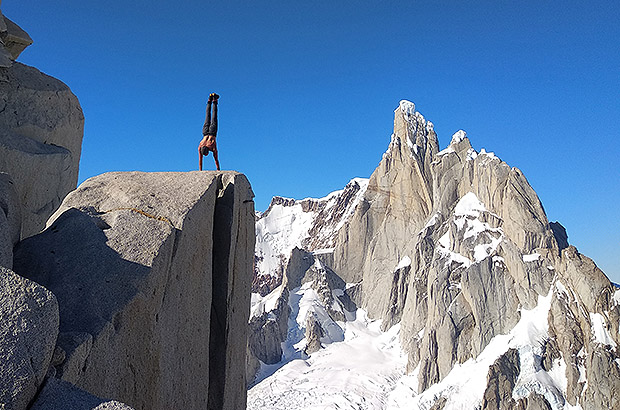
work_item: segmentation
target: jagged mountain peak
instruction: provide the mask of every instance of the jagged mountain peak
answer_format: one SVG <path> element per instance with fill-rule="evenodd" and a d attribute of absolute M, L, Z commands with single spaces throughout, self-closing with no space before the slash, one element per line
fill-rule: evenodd
<path fill-rule="evenodd" d="M 412 156 L 423 158 L 428 151 L 430 154 L 438 152 L 438 142 L 433 123 L 427 120 L 420 112 L 416 111 L 414 103 L 403 99 L 395 111 L 394 122 L 394 129 L 389 146 L 383 156 L 383 160 L 389 160 L 395 156 L 402 156 L 407 157 Z"/>
<path fill-rule="evenodd" d="M 568 244 L 566 230 L 557 223 L 550 223 L 538 197 L 519 168 L 511 167 L 492 152 L 474 150 L 465 131 L 456 131 L 447 147 L 440 151 L 433 125 L 408 101 L 402 101 L 395 111 L 394 130 L 388 147 L 350 217 L 339 228 L 328 256 L 305 251 L 303 243 L 282 271 L 301 279 L 283 293 L 297 320 L 295 335 L 306 332 L 306 338 L 288 339 L 292 349 L 312 340 L 314 349 L 331 341 L 322 338 L 321 320 L 306 320 L 294 306 L 311 292 L 325 291 L 324 282 L 309 284 L 314 259 L 320 258 L 323 270 L 338 278 L 340 285 L 329 288 L 342 307 L 347 299 L 348 317 L 355 309 L 378 321 L 386 334 L 397 332 L 407 357 L 406 371 L 400 369 L 398 359 L 390 365 L 390 372 L 389 392 L 379 391 L 374 408 L 466 408 L 497 409 L 501 408 L 600 409 L 620 407 L 620 357 L 616 348 L 620 342 L 620 294 L 593 262 Z M 343 331 L 345 343 L 350 343 L 348 325 L 332 318 Z M 349 402 L 358 403 L 354 393 Z M 351 328 L 360 329 L 357 321 Z M 300 378 L 309 374 L 301 370 Z M 288 383 L 280 378 L 275 383 Z"/>
<path fill-rule="evenodd" d="M 467 136 L 466 132 L 464 130 L 460 130 L 453 134 L 453 135 L 451 139 L 450 145 L 454 145 L 459 143 L 464 140 Z"/>
<path fill-rule="evenodd" d="M 369 179 L 356 177 L 350 180 L 344 188 L 330 193 L 324 197 L 320 198 L 312 198 L 310 197 L 299 200 L 291 198 L 279 196 L 273 196 L 270 204 L 266 211 L 261 213 L 257 212 L 257 217 L 267 217 L 274 207 L 278 206 L 289 207 L 293 207 L 300 204 L 303 212 L 315 211 L 323 206 L 327 206 L 329 202 L 335 200 L 337 201 L 344 197 L 357 192 L 361 189 L 365 190 Z"/>

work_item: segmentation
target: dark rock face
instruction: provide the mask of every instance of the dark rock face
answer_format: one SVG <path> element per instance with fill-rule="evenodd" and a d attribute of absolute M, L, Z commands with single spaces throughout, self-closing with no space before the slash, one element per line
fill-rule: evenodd
<path fill-rule="evenodd" d="M 320 338 L 324 335 L 320 324 L 315 315 L 311 313 L 306 320 L 305 335 L 307 342 L 305 349 L 305 353 L 309 355 L 321 349 L 321 345 Z"/>
<path fill-rule="evenodd" d="M 134 410 L 130 407 L 117 401 L 102 399 L 82 390 L 67 382 L 51 377 L 46 382 L 31 410 L 56 410 L 60 408 L 67 410 L 83 410 L 87 409 L 100 410 Z"/>
<path fill-rule="evenodd" d="M 494 410 L 514 408 L 516 404 L 512 397 L 512 393 L 519 375 L 520 370 L 519 355 L 517 349 L 511 349 L 503 355 L 489 368 L 488 379 L 488 383 L 483 398 L 482 409 Z"/>
<path fill-rule="evenodd" d="M 251 318 L 249 325 L 248 343 L 251 354 L 265 364 L 275 364 L 281 360 L 282 353 L 281 342 L 285 340 L 288 326 L 288 319 L 290 312 L 290 308 L 288 304 L 289 292 L 286 287 L 280 296 L 277 300 L 275 308 L 273 310 Z"/>
<path fill-rule="evenodd" d="M 15 269 L 44 285 L 58 297 L 60 309 L 60 359 L 56 368 L 61 378 L 96 396 L 114 398 L 137 408 L 206 408 L 239 409 L 245 406 L 245 359 L 252 256 L 254 245 L 253 195 L 245 176 L 232 172 L 195 172 L 191 173 L 111 173 L 91 178 L 68 196 L 42 233 L 22 241 L 15 250 Z"/>
<path fill-rule="evenodd" d="M 11 269 L 13 264 L 13 247 L 20 240 L 21 226 L 21 206 L 15 185 L 9 174 L 0 172 L 0 266 Z"/>
<path fill-rule="evenodd" d="M 566 230 L 559 222 L 549 222 L 550 228 L 551 228 L 560 250 L 567 248 L 569 246 L 568 237 Z"/>

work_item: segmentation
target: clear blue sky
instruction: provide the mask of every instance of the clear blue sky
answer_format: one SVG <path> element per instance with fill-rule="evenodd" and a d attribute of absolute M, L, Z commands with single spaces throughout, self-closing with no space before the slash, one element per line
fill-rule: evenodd
<path fill-rule="evenodd" d="M 197 169 L 197 151 L 208 93 L 216 91 L 221 95 L 218 143 L 222 168 L 245 172 L 254 187 L 257 210 L 265 210 L 272 196 L 319 197 L 342 187 L 353 177 L 369 177 L 389 143 L 395 106 L 402 99 L 411 100 L 434 125 L 443 148 L 456 130 L 465 129 L 475 149 L 493 151 L 510 165 L 521 169 L 541 198 L 550 220 L 558 220 L 568 229 L 569 241 L 595 260 L 614 281 L 620 282 L 620 4 L 616 1 L 259 1 L 163 1 L 3 0 L 1 10 L 29 33 L 35 42 L 19 59 L 66 82 L 80 99 L 86 119 L 80 180 L 111 170 L 182 171 Z M 211 156 L 206 167 L 214 168 Z"/>

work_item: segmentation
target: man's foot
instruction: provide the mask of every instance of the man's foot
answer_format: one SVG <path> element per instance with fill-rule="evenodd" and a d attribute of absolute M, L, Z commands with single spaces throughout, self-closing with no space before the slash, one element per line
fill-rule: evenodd
<path fill-rule="evenodd" d="M 219 95 L 215 93 L 211 94 L 213 95 L 213 100 L 216 101 L 219 99 Z"/>
<path fill-rule="evenodd" d="M 214 94 L 212 92 L 209 96 L 208 100 L 209 102 L 213 101 L 213 98 Z"/>

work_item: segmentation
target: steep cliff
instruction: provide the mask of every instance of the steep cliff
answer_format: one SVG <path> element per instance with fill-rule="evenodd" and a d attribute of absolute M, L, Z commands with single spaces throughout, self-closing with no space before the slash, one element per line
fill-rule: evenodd
<path fill-rule="evenodd" d="M 408 101 L 402 101 L 395 112 L 394 131 L 388 148 L 353 213 L 337 233 L 331 255 L 322 257 L 322 267 L 347 284 L 327 287 L 333 295 L 347 296 L 352 302 L 344 319 L 359 306 L 381 322 L 383 331 L 397 326 L 402 347 L 407 353 L 407 366 L 397 403 L 414 408 L 534 408 L 575 408 L 602 409 L 618 407 L 620 359 L 615 348 L 619 340 L 620 293 L 590 259 L 568 244 L 565 230 L 559 223 L 549 223 L 539 199 L 520 170 L 507 165 L 492 153 L 474 151 L 464 131 L 455 133 L 449 146 L 440 152 L 433 126 Z M 346 333 L 349 328 L 341 315 L 327 314 Z M 321 283 L 313 281 L 313 290 L 320 294 Z M 325 307 L 333 305 L 329 299 L 316 304 Z M 328 334 L 326 327 L 310 333 Z M 304 329 L 316 328 L 312 321 Z M 316 339 L 309 334 L 304 342 Z M 370 408 L 391 408 L 384 405 Z"/>
<path fill-rule="evenodd" d="M 97 396 L 114 398 L 139 409 L 201 408 L 236 409 L 245 407 L 245 353 L 254 239 L 253 195 L 245 176 L 232 172 L 146 173 L 107 173 L 90 179 L 67 197 L 44 231 L 19 243 L 15 250 L 14 267 L 16 272 L 46 287 L 57 297 L 60 314 L 60 332 L 57 343 L 58 359 L 52 363 L 58 378 Z"/>

